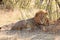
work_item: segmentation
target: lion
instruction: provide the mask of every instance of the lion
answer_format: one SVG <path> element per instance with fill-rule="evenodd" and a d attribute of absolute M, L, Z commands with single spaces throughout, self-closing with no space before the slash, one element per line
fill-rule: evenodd
<path fill-rule="evenodd" d="M 33 18 L 25 20 L 19 21 L 16 23 L 15 24 L 12 28 L 11 30 L 22 30 L 23 29 L 34 30 L 34 28 L 40 27 L 40 25 L 49 25 L 49 18 L 47 17 L 48 13 L 49 12 L 41 10 L 37 12 L 36 12 L 35 16 Z"/>

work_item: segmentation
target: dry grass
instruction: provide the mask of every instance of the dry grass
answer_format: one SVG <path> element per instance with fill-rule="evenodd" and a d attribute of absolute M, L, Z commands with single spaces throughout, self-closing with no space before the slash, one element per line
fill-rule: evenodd
<path fill-rule="evenodd" d="M 16 9 L 13 11 L 9 10 L 11 11 L 4 10 L 0 10 L 0 26 L 7 24 L 13 23 L 17 21 L 21 20 L 25 19 L 23 20 L 34 17 L 35 13 L 35 11 L 36 13 L 38 9 L 29 10 L 25 10 L 21 9 L 21 10 Z"/>

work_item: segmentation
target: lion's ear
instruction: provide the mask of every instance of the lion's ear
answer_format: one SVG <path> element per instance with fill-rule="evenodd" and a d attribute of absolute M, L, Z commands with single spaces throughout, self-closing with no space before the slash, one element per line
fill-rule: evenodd
<path fill-rule="evenodd" d="M 37 17 L 39 14 L 40 13 L 36 13 L 35 17 Z"/>
<path fill-rule="evenodd" d="M 35 17 L 37 17 L 37 16 L 41 15 L 41 11 L 37 11 L 39 12 L 36 12 Z"/>

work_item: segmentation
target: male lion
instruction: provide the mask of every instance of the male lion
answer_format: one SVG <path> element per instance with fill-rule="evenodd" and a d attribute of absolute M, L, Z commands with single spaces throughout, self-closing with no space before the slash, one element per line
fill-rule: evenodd
<path fill-rule="evenodd" d="M 34 30 L 34 28 L 39 27 L 41 26 L 39 25 L 49 25 L 49 18 L 47 16 L 48 12 L 46 11 L 41 10 L 39 11 L 38 11 L 34 17 L 30 19 L 19 21 L 16 23 L 15 24 L 12 28 L 12 30 L 17 30 L 29 28 L 27 29 L 30 30 L 28 29 L 32 30 L 30 29 Z"/>

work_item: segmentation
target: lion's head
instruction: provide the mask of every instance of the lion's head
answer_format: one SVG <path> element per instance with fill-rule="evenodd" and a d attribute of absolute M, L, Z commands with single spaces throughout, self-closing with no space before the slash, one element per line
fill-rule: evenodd
<path fill-rule="evenodd" d="M 38 24 L 46 24 L 44 25 L 49 24 L 48 12 L 43 10 L 41 10 L 37 12 L 34 18 L 35 22 Z"/>

